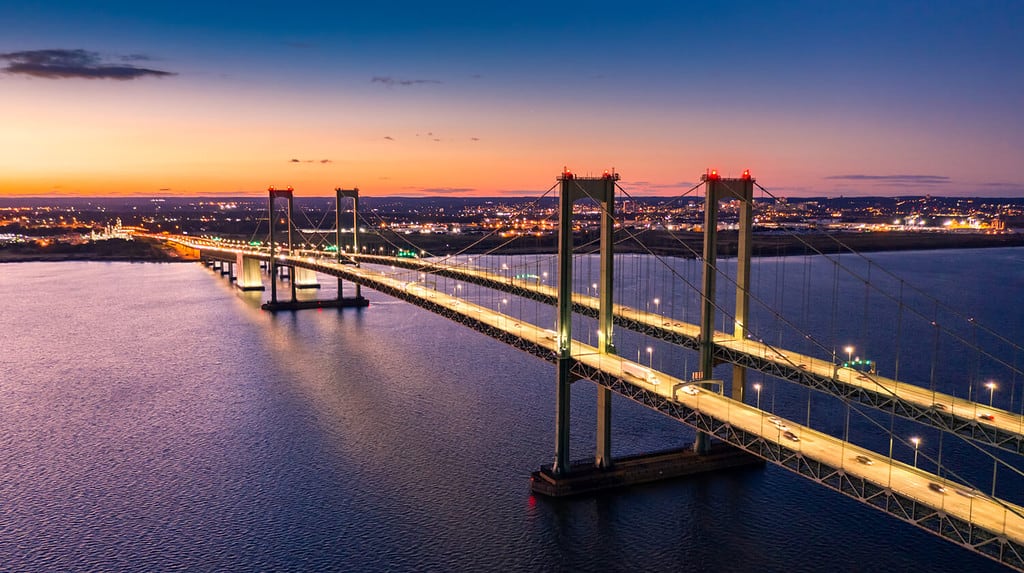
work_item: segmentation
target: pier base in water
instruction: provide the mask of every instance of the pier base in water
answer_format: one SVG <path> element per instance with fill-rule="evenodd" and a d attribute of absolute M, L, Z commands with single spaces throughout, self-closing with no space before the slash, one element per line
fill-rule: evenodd
<path fill-rule="evenodd" d="M 289 301 L 267 302 L 262 304 L 261 309 L 274 312 L 279 311 L 290 311 L 307 309 L 365 307 L 369 306 L 368 299 L 361 297 L 347 297 L 339 299 L 323 300 L 297 301 Z"/>
<path fill-rule="evenodd" d="M 764 460 L 737 448 L 720 443 L 714 445 L 707 454 L 700 455 L 693 452 L 692 447 L 655 453 L 632 456 L 615 460 L 612 468 L 604 469 L 596 467 L 592 461 L 573 463 L 565 474 L 556 477 L 551 471 L 551 466 L 545 466 L 531 474 L 531 492 L 552 497 L 564 497 L 682 477 L 697 474 L 742 467 L 763 466 Z"/>

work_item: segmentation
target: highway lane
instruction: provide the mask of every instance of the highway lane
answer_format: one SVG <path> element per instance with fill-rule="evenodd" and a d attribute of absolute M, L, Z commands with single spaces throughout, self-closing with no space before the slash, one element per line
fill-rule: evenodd
<path fill-rule="evenodd" d="M 978 494 L 968 497 L 955 492 L 971 492 L 971 486 L 950 483 L 933 474 L 881 456 L 871 451 L 788 420 L 780 420 L 799 441 L 793 441 L 769 419 L 770 414 L 706 389 L 701 389 L 693 396 L 680 389 L 688 382 L 657 372 L 643 379 L 634 373 L 651 370 L 641 364 L 615 355 L 602 354 L 594 347 L 573 340 L 570 355 L 581 363 L 621 379 L 628 383 L 681 403 L 716 419 L 799 453 L 805 457 L 835 468 L 843 468 L 847 474 L 860 477 L 880 487 L 887 487 L 902 495 L 1024 545 L 1024 508 Z M 284 261 L 311 268 L 321 268 L 371 287 L 376 283 L 432 302 L 555 352 L 557 344 L 554 332 L 521 320 L 380 271 L 309 258 L 286 257 Z M 781 352 L 756 342 L 747 340 L 732 340 L 728 334 L 718 343 L 734 345 L 745 352 L 758 353 L 763 358 L 774 352 L 776 359 L 800 365 L 813 372 L 834 374 L 833 363 L 791 353 Z M 896 388 L 893 380 L 893 392 L 900 391 L 931 404 L 944 397 L 920 389 Z M 859 373 L 846 373 L 852 383 L 867 383 L 883 385 L 883 381 L 857 379 Z M 671 324 L 666 327 L 692 333 L 696 327 L 686 324 Z M 960 409 L 969 407 L 950 398 L 948 407 Z M 648 314 L 631 309 L 621 308 L 635 317 Z M 869 465 L 856 461 L 859 455 L 874 461 Z M 936 491 L 931 484 L 944 484 L 945 492 Z M 653 323 L 656 314 L 641 319 Z"/>
<path fill-rule="evenodd" d="M 737 339 L 728 333 L 716 331 L 714 335 L 715 345 L 775 364 L 779 367 L 803 371 L 823 379 L 834 379 L 844 384 L 898 399 L 911 404 L 955 417 L 962 422 L 998 429 L 1006 433 L 1024 437 L 1024 416 L 924 388 L 916 385 L 850 369 L 838 368 L 832 360 L 824 360 L 771 346 L 752 339 Z M 481 269 L 469 267 L 454 267 L 416 258 L 414 263 L 392 258 L 373 255 L 358 255 L 362 259 L 383 264 L 399 262 L 405 268 L 415 268 L 427 273 L 454 272 L 462 276 L 496 284 L 507 284 L 553 299 L 557 298 L 556 288 L 530 281 L 519 281 Z M 700 330 L 699 326 L 615 303 L 612 314 L 652 329 L 690 339 L 693 344 L 699 343 Z M 269 255 L 264 251 L 247 248 L 232 248 L 216 242 L 200 239 L 178 237 L 194 247 L 213 248 L 234 253 L 251 254 L 265 258 Z M 574 292 L 573 303 L 597 312 L 599 303 L 597 298 Z M 324 253 L 309 251 L 295 257 L 299 262 L 308 262 L 313 255 L 321 257 Z M 326 259 L 313 257 L 319 263 Z M 152 236 L 166 240 L 166 236 Z M 930 419 L 919 422 L 930 423 Z"/>
<path fill-rule="evenodd" d="M 843 468 L 847 474 L 863 478 L 877 486 L 890 488 L 895 492 L 995 533 L 999 533 L 1024 544 L 1024 508 L 974 492 L 970 498 L 957 492 L 973 492 L 971 486 L 950 482 L 932 474 L 789 420 L 780 419 L 800 441 L 791 441 L 770 419 L 770 414 L 707 389 L 701 389 L 693 396 L 680 388 L 693 384 L 650 369 L 642 364 L 619 356 L 600 353 L 596 347 L 573 340 L 571 354 L 574 359 L 634 385 L 674 400 L 747 432 L 801 453 L 804 457 L 835 468 Z M 399 287 L 416 296 L 420 296 L 503 331 L 545 347 L 555 353 L 557 344 L 553 331 L 431 289 L 419 284 L 404 282 L 382 272 L 348 266 L 338 266 L 354 276 L 381 282 L 394 288 Z M 635 372 L 651 371 L 653 378 L 639 378 Z M 933 490 L 930 484 L 943 484 L 945 492 Z M 869 465 L 858 461 L 858 456 L 864 456 L 874 462 Z M 810 368 L 823 366 L 807 363 Z"/>
<path fill-rule="evenodd" d="M 1024 416 L 925 388 L 917 385 L 851 369 L 838 368 L 832 360 L 823 360 L 770 346 L 752 339 L 737 339 L 728 333 L 716 331 L 714 335 L 715 344 L 759 358 L 787 368 L 797 368 L 823 378 L 835 378 L 844 384 L 895 397 L 923 408 L 932 408 L 970 423 L 997 428 L 1007 433 L 1024 435 Z M 402 266 L 430 273 L 447 272 L 498 284 L 514 285 L 518 289 L 529 290 L 543 297 L 557 299 L 557 289 L 542 283 L 519 280 L 483 269 L 466 266 L 454 266 L 423 259 L 402 262 Z M 691 339 L 694 344 L 699 342 L 700 326 L 615 303 L 612 313 L 654 329 L 672 333 Z M 596 313 L 599 307 L 598 298 L 579 293 L 573 293 L 573 302 Z M 395 258 L 359 254 L 356 258 L 383 264 L 394 263 Z"/>

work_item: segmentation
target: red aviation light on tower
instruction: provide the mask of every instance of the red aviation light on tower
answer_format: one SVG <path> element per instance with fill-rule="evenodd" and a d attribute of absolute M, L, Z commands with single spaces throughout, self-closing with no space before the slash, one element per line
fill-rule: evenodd
<path fill-rule="evenodd" d="M 711 169 L 707 176 L 708 180 L 718 180 L 721 178 L 716 169 Z"/>
<path fill-rule="evenodd" d="M 273 192 L 271 191 L 275 191 L 275 186 L 271 185 L 269 186 L 268 187 L 268 191 Z"/>
<path fill-rule="evenodd" d="M 749 169 L 745 169 L 742 174 L 742 179 L 747 180 L 751 179 L 751 177 Z"/>
<path fill-rule="evenodd" d="M 574 178 L 574 176 L 572 172 L 566 166 L 564 167 L 563 168 L 562 179 L 569 180 L 575 179 Z"/>

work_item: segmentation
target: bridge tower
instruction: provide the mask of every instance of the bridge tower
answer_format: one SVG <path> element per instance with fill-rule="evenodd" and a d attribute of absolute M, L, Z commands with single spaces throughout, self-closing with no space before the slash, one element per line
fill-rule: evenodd
<path fill-rule="evenodd" d="M 713 376 L 714 358 L 715 291 L 716 285 L 717 231 L 719 204 L 721 200 L 737 199 L 739 203 L 739 228 L 737 260 L 735 319 L 733 331 L 734 339 L 744 340 L 749 316 L 750 262 L 751 257 L 753 216 L 752 212 L 754 180 L 750 176 L 749 170 L 745 170 L 740 178 L 722 178 L 714 169 L 702 176 L 705 186 L 705 198 L 702 296 L 700 346 L 700 373 L 702 380 L 711 380 Z M 746 368 L 737 365 L 733 367 L 732 398 L 743 402 L 746 384 Z M 699 453 L 707 453 L 710 443 L 710 436 L 699 432 L 693 448 Z"/>
<path fill-rule="evenodd" d="M 571 359 L 571 336 L 573 281 L 572 261 L 573 251 L 572 206 L 578 199 L 590 198 L 599 203 L 602 211 L 600 238 L 599 327 L 598 349 L 601 354 L 615 354 L 612 331 L 614 189 L 619 174 L 606 172 L 600 177 L 577 177 L 566 169 L 558 178 L 561 183 L 559 203 L 559 218 L 557 331 L 558 353 L 557 366 L 556 433 L 555 460 L 551 471 L 556 475 L 562 475 L 569 470 L 569 442 L 570 385 L 574 379 L 570 373 Z M 610 468 L 611 462 L 611 389 L 599 385 L 597 411 L 597 439 L 595 465 L 601 468 Z"/>
<path fill-rule="evenodd" d="M 277 305 L 277 289 L 276 282 L 278 271 L 277 247 L 275 237 L 275 224 L 276 220 L 275 209 L 275 199 L 282 198 L 287 200 L 287 253 L 291 255 L 293 251 L 292 242 L 293 187 L 289 186 L 283 190 L 278 190 L 272 185 L 268 189 L 269 199 L 269 218 L 270 264 L 271 304 Z M 294 278 L 294 270 L 289 271 L 289 282 L 291 286 L 291 301 L 296 303 L 296 286 Z"/>
<path fill-rule="evenodd" d="M 343 264 L 342 258 L 341 227 L 341 208 L 342 200 L 346 198 L 352 198 L 353 242 L 352 240 L 353 254 L 359 255 L 359 229 L 358 220 L 359 198 L 359 188 L 348 189 L 336 188 L 336 228 L 337 264 Z M 342 279 L 338 276 L 338 301 L 342 300 Z M 355 298 L 361 299 L 361 285 L 355 283 Z M 359 266 L 358 258 L 354 258 L 356 267 Z"/>

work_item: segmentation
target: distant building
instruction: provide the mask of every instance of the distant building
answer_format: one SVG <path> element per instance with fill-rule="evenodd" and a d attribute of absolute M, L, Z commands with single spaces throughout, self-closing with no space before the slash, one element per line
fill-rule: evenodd
<path fill-rule="evenodd" d="M 88 240 L 95 241 L 114 239 L 132 240 L 131 234 L 128 229 L 123 228 L 121 219 L 118 217 L 114 224 L 108 224 L 101 231 L 91 230 Z"/>

